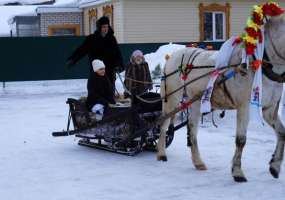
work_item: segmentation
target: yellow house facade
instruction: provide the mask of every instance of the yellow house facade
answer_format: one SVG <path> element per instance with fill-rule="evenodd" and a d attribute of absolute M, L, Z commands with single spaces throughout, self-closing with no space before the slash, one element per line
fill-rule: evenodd
<path fill-rule="evenodd" d="M 93 32 L 96 27 L 96 20 L 104 15 L 109 17 L 119 43 L 148 43 L 171 42 L 209 41 L 224 41 L 232 35 L 237 35 L 241 33 L 245 26 L 247 19 L 250 14 L 253 5 L 265 3 L 267 1 L 239 0 L 229 0 L 225 1 L 219 0 L 206 0 L 202 1 L 196 0 L 122 0 L 99 0 L 95 1 L 89 0 L 82 0 L 79 6 L 83 11 L 84 34 L 87 35 Z M 285 8 L 285 0 L 276 1 L 281 7 Z"/>

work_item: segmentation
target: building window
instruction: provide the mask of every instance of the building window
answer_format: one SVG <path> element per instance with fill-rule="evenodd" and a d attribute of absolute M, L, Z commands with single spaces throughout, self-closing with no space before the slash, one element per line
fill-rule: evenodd
<path fill-rule="evenodd" d="M 110 21 L 110 25 L 113 27 L 114 27 L 113 18 L 113 5 L 107 5 L 103 7 L 103 15 L 108 17 Z"/>
<path fill-rule="evenodd" d="M 200 41 L 224 41 L 229 38 L 230 32 L 230 25 L 229 21 L 230 15 L 230 6 L 227 2 L 225 6 L 217 4 L 210 4 L 209 6 L 205 6 L 201 3 L 199 6 L 200 18 Z"/>
<path fill-rule="evenodd" d="M 72 24 L 65 24 L 61 25 L 49 25 L 48 28 L 48 36 L 79 36 L 80 34 L 80 25 Z"/>
<path fill-rule="evenodd" d="M 97 14 L 97 8 L 93 8 L 88 11 L 89 21 L 89 29 L 90 33 L 94 33 L 95 32 L 97 27 L 96 28 Z"/>

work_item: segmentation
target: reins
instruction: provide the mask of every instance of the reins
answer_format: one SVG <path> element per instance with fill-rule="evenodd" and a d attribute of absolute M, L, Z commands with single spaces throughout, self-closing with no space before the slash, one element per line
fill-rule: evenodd
<path fill-rule="evenodd" d="M 211 71 L 201 75 L 187 82 L 186 82 L 181 86 L 174 90 L 162 97 L 158 99 L 152 100 L 147 100 L 141 97 L 141 95 L 135 95 L 135 97 L 142 101 L 146 103 L 156 103 L 165 99 L 177 92 L 186 87 L 190 84 L 199 80 L 207 76 L 208 76 L 217 71 L 222 71 L 222 70 L 234 67 L 237 67 L 241 64 L 237 64 L 235 65 L 231 65 L 222 67 L 212 70 Z M 126 87 L 124 83 L 120 74 L 118 73 L 117 73 L 120 80 L 126 92 L 130 95 L 132 95 L 131 93 Z M 193 67 L 193 69 L 199 69 L 210 68 L 214 68 L 214 66 L 195 66 L 197 67 Z M 172 75 L 178 72 L 178 70 L 173 71 L 175 72 L 169 73 Z M 165 79 L 162 79 L 162 81 L 165 81 Z M 168 75 L 167 77 L 169 77 Z"/>

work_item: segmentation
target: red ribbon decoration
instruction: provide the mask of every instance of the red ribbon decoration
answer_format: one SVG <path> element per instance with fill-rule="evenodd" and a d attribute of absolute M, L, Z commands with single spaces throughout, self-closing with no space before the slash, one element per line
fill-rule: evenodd
<path fill-rule="evenodd" d="M 188 78 L 187 74 L 182 74 L 181 79 L 185 81 L 186 79 L 187 81 L 187 76 Z"/>
<path fill-rule="evenodd" d="M 187 64 L 187 69 L 192 69 L 193 67 L 193 65 L 191 64 Z"/>
<path fill-rule="evenodd" d="M 189 101 L 187 102 L 182 102 L 180 106 L 179 107 L 179 108 L 181 111 L 187 109 L 189 107 L 191 107 L 192 103 L 193 102 Z"/>
<path fill-rule="evenodd" d="M 260 60 L 256 60 L 251 63 L 251 68 L 252 66 L 253 70 L 256 70 L 254 71 L 258 70 L 262 63 L 262 61 Z"/>

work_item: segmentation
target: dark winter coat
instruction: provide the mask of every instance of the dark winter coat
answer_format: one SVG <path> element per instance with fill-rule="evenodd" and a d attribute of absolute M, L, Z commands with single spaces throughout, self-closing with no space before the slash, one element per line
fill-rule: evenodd
<path fill-rule="evenodd" d="M 105 37 L 102 37 L 99 31 L 100 29 L 95 31 L 94 34 L 89 35 L 84 41 L 82 45 L 75 50 L 74 53 L 67 59 L 73 64 L 74 64 L 80 60 L 83 56 L 88 55 L 90 64 L 90 71 L 92 71 L 92 62 L 94 59 L 98 59 L 103 61 L 106 67 L 106 75 L 114 85 L 115 75 L 115 68 L 122 70 L 123 70 L 123 62 L 121 53 L 113 31 L 111 27 L 109 27 L 109 31 Z"/>
<path fill-rule="evenodd" d="M 133 95 L 140 95 L 148 90 L 151 90 L 152 88 L 152 81 L 149 69 L 148 63 L 144 61 L 140 64 L 139 65 L 133 62 L 128 63 L 126 67 L 125 79 L 125 83 L 126 87 L 132 94 Z"/>
<path fill-rule="evenodd" d="M 110 81 L 108 79 L 106 75 L 104 76 L 100 76 L 96 73 L 92 71 L 91 75 L 89 79 L 88 86 L 88 93 L 87 102 L 86 102 L 88 110 L 91 111 L 92 107 L 96 104 L 101 104 L 105 106 L 108 106 L 109 102 L 110 104 L 114 104 L 115 102 L 114 98 L 112 85 Z"/>

